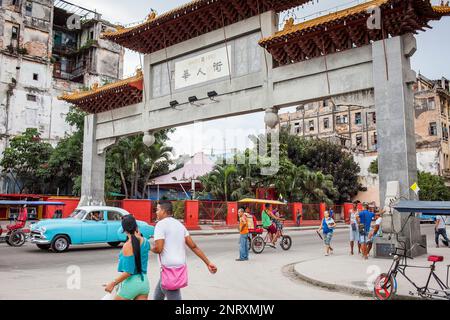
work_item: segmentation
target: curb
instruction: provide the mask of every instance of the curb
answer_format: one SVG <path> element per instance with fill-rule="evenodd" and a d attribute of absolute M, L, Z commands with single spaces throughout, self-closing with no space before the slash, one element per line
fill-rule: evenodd
<path fill-rule="evenodd" d="M 239 231 L 232 229 L 225 229 L 219 230 L 221 229 L 217 230 L 199 230 L 191 231 L 189 232 L 191 236 L 203 236 L 218 235 L 222 235 L 239 234 Z M 284 230 L 289 231 L 304 231 L 317 230 L 318 226 L 306 226 L 304 227 L 285 227 Z M 345 229 L 349 227 L 346 225 L 339 225 L 334 229 Z"/>
<path fill-rule="evenodd" d="M 294 263 L 284 266 L 282 269 L 283 274 L 287 277 L 293 280 L 309 284 L 320 288 L 342 293 L 346 293 L 352 295 L 372 298 L 374 300 L 373 296 L 373 292 L 365 289 L 361 289 L 342 285 L 328 283 L 308 277 L 304 275 L 299 273 L 295 268 L 295 266 L 306 261 L 302 261 L 300 262 Z M 391 300 L 423 300 L 414 296 L 400 295 L 395 295 Z"/>

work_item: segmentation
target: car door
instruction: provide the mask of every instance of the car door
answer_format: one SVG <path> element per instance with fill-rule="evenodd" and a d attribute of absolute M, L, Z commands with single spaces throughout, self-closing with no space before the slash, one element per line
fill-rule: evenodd
<path fill-rule="evenodd" d="M 95 210 L 88 213 L 84 219 L 82 223 L 82 243 L 92 243 L 107 242 L 107 224 L 105 211 L 101 210 Z"/>
<path fill-rule="evenodd" d="M 121 228 L 122 215 L 119 211 L 108 210 L 106 215 L 107 221 L 107 242 L 115 242 L 120 241 L 118 233 L 119 228 Z"/>

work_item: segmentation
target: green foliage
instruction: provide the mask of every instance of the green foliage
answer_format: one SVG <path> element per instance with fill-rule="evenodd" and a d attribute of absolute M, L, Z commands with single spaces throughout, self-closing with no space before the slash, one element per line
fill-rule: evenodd
<path fill-rule="evenodd" d="M 418 184 L 420 189 L 419 194 L 420 200 L 425 201 L 450 201 L 450 189 L 446 186 L 443 178 L 439 176 L 433 175 L 429 173 L 423 172 L 418 172 Z"/>
<path fill-rule="evenodd" d="M 180 220 L 184 219 L 184 214 L 185 202 L 183 201 L 175 201 L 171 204 L 173 204 L 173 214 L 175 219 L 179 219 Z"/>
<path fill-rule="evenodd" d="M 4 173 L 8 173 L 12 176 L 20 192 L 27 191 L 25 192 L 36 193 L 46 189 L 48 181 L 50 177 L 48 173 L 49 160 L 52 152 L 52 147 L 49 143 L 43 142 L 37 129 L 29 128 L 22 134 L 11 139 L 10 146 L 4 150 L 2 159 L 0 163 Z"/>
<path fill-rule="evenodd" d="M 123 138 L 107 152 L 106 175 L 107 179 L 110 183 L 111 191 L 120 192 L 124 194 L 129 198 L 145 198 L 147 186 L 152 178 L 169 172 L 170 156 L 172 152 L 172 148 L 167 146 L 168 134 L 170 131 L 164 130 L 155 134 L 156 141 L 152 146 L 148 147 L 142 141 L 143 135 Z"/>
<path fill-rule="evenodd" d="M 378 158 L 374 160 L 373 160 L 370 165 L 368 169 L 369 173 L 374 174 L 378 174 Z"/>
<path fill-rule="evenodd" d="M 311 139 L 306 139 L 291 135 L 286 131 L 281 131 L 280 136 L 280 147 L 279 170 L 275 175 L 267 176 L 261 175 L 261 169 L 267 166 L 264 157 L 258 159 L 257 164 L 249 164 L 249 158 L 256 158 L 256 150 L 248 150 L 235 156 L 235 164 L 217 164 L 213 172 L 200 178 L 204 187 L 203 194 L 209 193 L 216 199 L 225 201 L 230 200 L 235 201 L 247 197 L 253 197 L 257 187 L 275 187 L 278 193 L 282 194 L 285 199 L 291 202 L 297 201 L 305 203 L 313 203 L 324 202 L 329 203 L 347 201 L 361 189 L 358 179 L 359 167 L 354 161 L 351 155 L 345 152 L 341 147 L 323 140 Z M 255 145 L 259 146 L 265 142 L 257 137 L 253 137 Z"/>
<path fill-rule="evenodd" d="M 348 201 L 357 194 L 361 187 L 358 181 L 358 175 L 360 171 L 358 164 L 354 161 L 352 156 L 348 153 L 340 146 L 324 140 L 316 139 L 306 139 L 298 136 L 290 135 L 287 130 L 283 130 L 280 134 L 280 141 L 281 147 L 291 162 L 296 166 L 305 166 L 309 169 L 315 172 L 319 171 L 326 175 L 332 176 L 334 186 L 338 192 L 335 195 L 329 194 L 331 200 L 340 203 Z"/>

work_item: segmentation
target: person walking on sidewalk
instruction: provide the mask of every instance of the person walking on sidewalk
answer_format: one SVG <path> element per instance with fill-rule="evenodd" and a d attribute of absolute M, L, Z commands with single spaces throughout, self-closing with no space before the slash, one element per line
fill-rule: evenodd
<path fill-rule="evenodd" d="M 375 214 L 369 211 L 369 206 L 366 202 L 363 205 L 363 211 L 359 212 L 357 216 L 358 228 L 359 231 L 361 248 L 363 259 L 366 260 L 368 259 L 368 249 L 367 244 L 369 240 L 369 234 L 371 227 L 372 220 L 374 219 L 375 215 Z"/>
<path fill-rule="evenodd" d="M 325 256 L 329 256 L 331 252 L 332 253 L 333 253 L 333 249 L 331 247 L 331 243 L 334 231 L 336 224 L 334 220 L 330 216 L 330 215 L 329 211 L 325 211 L 324 216 L 324 217 L 318 231 L 323 231 L 323 236 L 325 247 Z"/>
<path fill-rule="evenodd" d="M 350 254 L 354 256 L 354 247 L 355 241 L 357 242 L 358 250 L 359 255 L 361 252 L 361 246 L 359 240 L 359 236 L 357 219 L 356 218 L 359 212 L 358 207 L 359 201 L 355 201 L 354 203 L 353 201 L 353 207 L 350 211 L 350 226 L 349 230 L 350 234 Z"/>
<path fill-rule="evenodd" d="M 446 230 L 446 219 L 442 216 L 437 216 L 436 218 L 435 231 L 435 237 L 436 247 L 439 248 L 439 238 L 441 235 L 444 239 L 443 241 L 447 246 L 448 247 L 450 245 Z"/>
<path fill-rule="evenodd" d="M 119 255 L 119 260 L 118 271 L 122 274 L 112 282 L 106 285 L 105 291 L 112 293 L 115 287 L 119 286 L 118 292 L 114 300 L 148 300 L 149 288 L 149 283 L 147 275 L 147 269 L 150 245 L 148 240 L 141 236 L 137 224 L 136 219 L 131 215 L 126 215 L 122 221 L 122 230 L 126 233 L 128 238 L 123 247 Z"/>
<path fill-rule="evenodd" d="M 154 253 L 159 254 L 161 267 L 161 277 L 156 287 L 154 294 L 154 300 L 180 300 L 182 299 L 180 289 L 186 287 L 188 283 L 187 276 L 186 251 L 186 245 L 205 263 L 210 273 L 214 274 L 217 272 L 217 268 L 207 257 L 199 247 L 195 244 L 185 226 L 180 222 L 172 217 L 173 213 L 172 203 L 162 203 L 157 205 L 157 218 L 159 222 L 155 225 L 154 236 L 155 244 L 151 251 Z"/>
<path fill-rule="evenodd" d="M 239 227 L 240 235 L 239 250 L 240 254 L 239 259 L 236 259 L 236 261 L 245 261 L 249 260 L 248 234 L 249 234 L 248 222 L 246 212 L 245 214 L 244 209 L 240 208 L 238 212 L 239 216 Z"/>

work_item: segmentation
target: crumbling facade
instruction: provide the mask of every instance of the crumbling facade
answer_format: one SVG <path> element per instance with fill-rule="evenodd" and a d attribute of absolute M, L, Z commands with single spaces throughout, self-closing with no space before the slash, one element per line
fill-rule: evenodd
<path fill-rule="evenodd" d="M 450 158 L 449 132 L 450 124 L 450 84 L 449 80 L 443 77 L 438 80 L 430 80 L 419 74 L 417 82 L 414 87 L 415 93 L 415 120 L 416 135 L 418 158 L 418 164 L 423 170 L 434 174 L 444 176 L 448 181 L 450 178 Z"/>
<path fill-rule="evenodd" d="M 102 84 L 116 81 L 122 78 L 124 51 L 120 45 L 100 39 L 101 32 L 117 30 L 114 25 L 101 19 L 101 15 L 93 11 L 59 0 L 0 0 L 0 155 L 8 145 L 11 138 L 22 133 L 28 128 L 37 128 L 42 138 L 54 145 L 73 129 L 64 121 L 70 107 L 69 103 L 56 99 L 64 93 L 89 88 L 97 83 Z M 0 192 L 14 191 L 6 176 L 0 180 Z"/>

